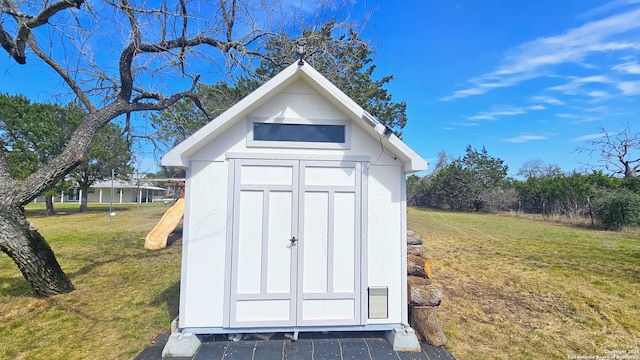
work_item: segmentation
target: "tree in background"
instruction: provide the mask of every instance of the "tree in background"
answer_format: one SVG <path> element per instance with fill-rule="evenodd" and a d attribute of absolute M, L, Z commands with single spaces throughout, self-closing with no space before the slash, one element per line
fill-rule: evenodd
<path fill-rule="evenodd" d="M 489 155 L 484 145 L 481 151 L 476 150 L 469 144 L 466 149 L 466 154 L 462 160 L 465 170 L 468 174 L 467 177 L 471 182 L 470 188 L 471 190 L 472 202 L 476 211 L 480 210 L 490 201 L 495 207 L 498 200 L 497 196 L 502 197 L 503 194 L 493 191 L 506 184 L 508 167 L 503 160 Z"/>
<path fill-rule="evenodd" d="M 469 177 L 470 173 L 466 171 L 461 160 L 458 159 L 438 171 L 430 180 L 428 190 L 426 197 L 429 205 L 439 208 L 448 208 L 458 210 L 466 210 L 471 208 L 474 196 L 470 178 Z"/>
<path fill-rule="evenodd" d="M 82 112 L 77 108 L 70 105 L 65 107 L 54 104 L 33 103 L 23 95 L 0 95 L 0 136 L 10 172 L 14 179 L 25 179 L 61 153 L 68 142 L 73 131 L 82 118 Z M 73 184 L 62 179 L 41 191 L 45 198 L 47 215 L 53 215 L 54 209 L 52 197 L 58 195 L 65 189 Z"/>
<path fill-rule="evenodd" d="M 626 225 L 639 225 L 640 203 L 640 178 L 638 173 L 640 169 L 640 134 L 627 126 L 622 131 L 612 133 L 601 128 L 602 136 L 589 142 L 589 147 L 576 149 L 580 152 L 587 153 L 598 158 L 596 169 L 608 172 L 612 176 L 622 178 L 622 182 L 614 187 L 610 186 L 594 186 L 591 195 L 593 213 L 606 229 L 620 229 Z"/>
<path fill-rule="evenodd" d="M 305 8 L 312 7 L 316 13 L 294 14 L 285 1 L 221 1 L 211 3 L 199 0 L 170 2 L 163 0 L 151 3 L 133 0 L 114 2 L 93 2 L 86 5 L 84 0 L 64 0 L 36 3 L 6 0 L 0 5 L 0 46 L 17 64 L 29 66 L 29 57 L 36 57 L 39 68 L 46 66 L 56 74 L 84 110 L 84 118 L 73 131 L 62 152 L 22 179 L 13 176 L 9 168 L 6 150 L 0 148 L 0 249 L 13 260 L 37 296 L 44 297 L 73 291 L 74 287 L 67 275 L 63 272 L 52 250 L 39 232 L 30 227 L 24 213 L 24 205 L 64 178 L 85 159 L 91 143 L 101 129 L 116 118 L 123 117 L 129 120 L 132 113 L 164 110 L 182 99 L 189 98 L 201 109 L 205 110 L 195 91 L 203 72 L 216 77 L 248 71 L 256 59 L 276 61 L 265 54 L 264 46 L 271 36 L 292 29 L 311 28 L 304 19 L 329 19 L 346 12 L 341 3 L 320 1 L 315 4 L 304 3 Z M 132 132 L 135 128 L 130 122 L 126 128 Z M 345 26 L 336 29 L 349 29 Z"/>
<path fill-rule="evenodd" d="M 81 109 L 71 104 L 66 106 L 33 102 L 21 95 L 9 96 L 0 94 L 0 129 L 3 133 L 0 137 L 4 143 L 10 170 L 15 178 L 24 179 L 61 153 L 69 140 L 73 131 L 83 119 L 84 115 Z M 119 175 L 129 174 L 132 169 L 129 165 L 131 154 L 128 143 L 122 135 L 122 129 L 114 124 L 107 124 L 98 134 L 84 160 L 67 178 L 63 179 L 50 188 L 43 191 L 48 215 L 54 215 L 53 196 L 60 196 L 61 192 L 76 185 L 83 190 L 80 211 L 86 211 L 87 192 L 92 184 L 110 177 L 112 168 Z"/>
<path fill-rule="evenodd" d="M 431 198 L 430 188 L 432 179 L 438 174 L 438 172 L 456 160 L 455 158 L 449 155 L 444 150 L 439 152 L 438 156 L 438 160 L 433 168 L 432 172 L 421 178 L 416 175 L 412 175 L 407 178 L 407 197 L 408 205 L 413 206 L 430 206 L 431 202 Z"/>
<path fill-rule="evenodd" d="M 352 27 L 348 32 L 336 35 L 335 29 L 337 24 L 332 21 L 323 24 L 319 30 L 303 30 L 301 38 L 293 38 L 284 36 L 272 37 L 268 43 L 267 48 L 272 58 L 282 60 L 278 62 L 264 62 L 257 72 L 264 79 L 270 78 L 289 65 L 296 59 L 291 57 L 295 52 L 295 47 L 301 40 L 305 43 L 306 53 L 304 59 L 347 95 L 386 126 L 394 130 L 395 134 L 401 137 L 403 129 L 407 122 L 406 105 L 405 101 L 397 102 L 393 101 L 392 96 L 384 87 L 393 79 L 393 75 L 387 75 L 375 80 L 373 74 L 376 68 L 372 56 L 374 52 Z"/>
<path fill-rule="evenodd" d="M 462 210 L 473 209 L 477 211 L 483 209 L 493 212 L 504 209 L 515 201 L 515 193 L 507 177 L 508 168 L 501 159 L 490 156 L 484 147 L 479 151 L 469 145 L 466 149 L 466 155 L 460 159 L 453 159 L 443 151 L 439 153 L 439 159 L 432 174 L 425 176 L 422 180 L 422 186 L 418 187 L 419 181 L 412 179 L 411 190 L 415 189 L 416 193 L 412 194 L 415 205 Z"/>
<path fill-rule="evenodd" d="M 132 158 L 130 148 L 130 144 L 122 135 L 122 129 L 115 124 L 111 123 L 101 129 L 94 139 L 84 161 L 72 171 L 71 175 L 81 191 L 80 206 L 80 212 L 87 212 L 87 200 L 90 187 L 95 183 L 112 177 L 112 173 L 119 178 L 131 174 L 133 170 L 130 165 Z"/>
<path fill-rule="evenodd" d="M 609 132 L 602 128 L 602 137 L 589 141 L 590 148 L 577 148 L 579 152 L 587 153 L 591 155 L 595 155 L 599 158 L 597 168 L 615 175 L 627 178 L 637 177 L 640 169 L 640 133 L 634 131 L 628 126 L 619 132 Z"/>
<path fill-rule="evenodd" d="M 540 159 L 526 160 L 518 171 L 517 175 L 523 177 L 525 180 L 530 178 L 551 177 L 563 175 L 564 173 L 558 165 L 552 164 L 545 164 L 543 160 Z"/>
<path fill-rule="evenodd" d="M 614 177 L 600 170 L 589 173 L 574 172 L 565 174 L 557 165 L 549 165 L 538 159 L 526 161 L 518 171 L 523 180 L 510 179 L 506 176 L 508 168 L 501 159 L 490 156 L 484 147 L 479 152 L 468 145 L 464 159 L 453 159 L 443 151 L 439 154 L 437 164 L 432 173 L 423 177 L 411 176 L 407 178 L 407 197 L 409 205 L 460 210 L 482 210 L 490 212 L 513 210 L 535 214 L 590 218 L 593 225 L 613 230 L 628 226 L 640 226 L 640 176 Z"/>
<path fill-rule="evenodd" d="M 612 188 L 618 186 L 619 180 L 605 175 L 601 172 L 595 171 L 589 174 L 575 172 L 571 174 L 563 174 L 540 176 L 532 176 L 515 184 L 518 196 L 520 210 L 529 213 L 549 215 L 582 216 L 589 214 L 589 202 L 595 188 Z"/>

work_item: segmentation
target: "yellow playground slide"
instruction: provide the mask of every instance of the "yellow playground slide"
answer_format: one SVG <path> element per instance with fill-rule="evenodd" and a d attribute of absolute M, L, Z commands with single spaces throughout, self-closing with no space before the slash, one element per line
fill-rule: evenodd
<path fill-rule="evenodd" d="M 165 248 L 167 244 L 168 237 L 176 227 L 182 218 L 184 213 L 184 198 L 180 198 L 176 200 L 175 204 L 168 209 L 157 224 L 146 237 L 144 245 L 145 249 L 154 250 Z"/>

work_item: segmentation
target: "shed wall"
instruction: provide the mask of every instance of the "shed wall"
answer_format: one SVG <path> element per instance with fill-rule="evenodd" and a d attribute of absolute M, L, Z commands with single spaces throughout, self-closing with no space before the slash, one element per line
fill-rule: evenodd
<path fill-rule="evenodd" d="M 368 270 L 368 286 L 381 286 L 388 287 L 389 300 L 388 307 L 389 319 L 369 319 L 368 324 L 389 323 L 402 323 L 402 307 L 407 305 L 402 305 L 402 291 L 406 291 L 402 285 L 401 278 L 402 258 L 402 197 L 400 181 L 402 166 L 370 166 L 368 180 Z"/>
<path fill-rule="evenodd" d="M 227 219 L 227 162 L 191 161 L 187 174 L 185 218 L 181 284 L 180 317 L 180 327 L 221 327 L 223 323 L 226 261 Z"/>

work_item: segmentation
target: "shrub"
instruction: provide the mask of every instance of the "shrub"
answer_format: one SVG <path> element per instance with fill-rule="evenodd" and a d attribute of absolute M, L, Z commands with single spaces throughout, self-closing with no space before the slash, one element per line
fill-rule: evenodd
<path fill-rule="evenodd" d="M 614 190 L 602 189 L 595 191 L 592 203 L 592 210 L 594 215 L 601 223 L 604 228 L 608 230 L 617 230 L 629 225 L 640 225 L 640 194 L 636 193 L 624 188 Z"/>

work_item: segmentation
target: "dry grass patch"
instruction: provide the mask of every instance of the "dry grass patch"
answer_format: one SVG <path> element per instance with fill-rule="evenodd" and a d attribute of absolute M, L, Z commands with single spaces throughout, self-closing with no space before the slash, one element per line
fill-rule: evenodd
<path fill-rule="evenodd" d="M 168 328 L 171 319 L 177 315 L 180 263 L 180 246 L 171 246 L 164 250 L 152 252 L 143 249 L 144 236 L 157 222 L 166 209 L 161 203 L 116 208 L 116 216 L 109 220 L 108 207 L 97 207 L 84 214 L 76 213 L 77 204 L 55 206 L 64 215 L 44 216 L 42 205 L 35 204 L 27 207 L 28 218 L 40 231 L 50 243 L 61 265 L 76 287 L 75 292 L 46 299 L 36 299 L 17 268 L 7 256 L 0 257 L 0 335 L 4 342 L 0 350 L 0 359 L 132 359 L 161 331 Z"/>
<path fill-rule="evenodd" d="M 621 232 L 595 231 L 507 216 L 432 211 L 412 208 L 409 212 L 409 228 L 424 236 L 426 253 L 434 261 L 434 275 L 445 296 L 438 315 L 450 341 L 448 346 L 453 355 L 461 359 L 563 359 L 575 355 L 589 356 L 606 355 L 607 350 L 632 350 L 640 348 L 640 242 L 636 228 Z"/>

